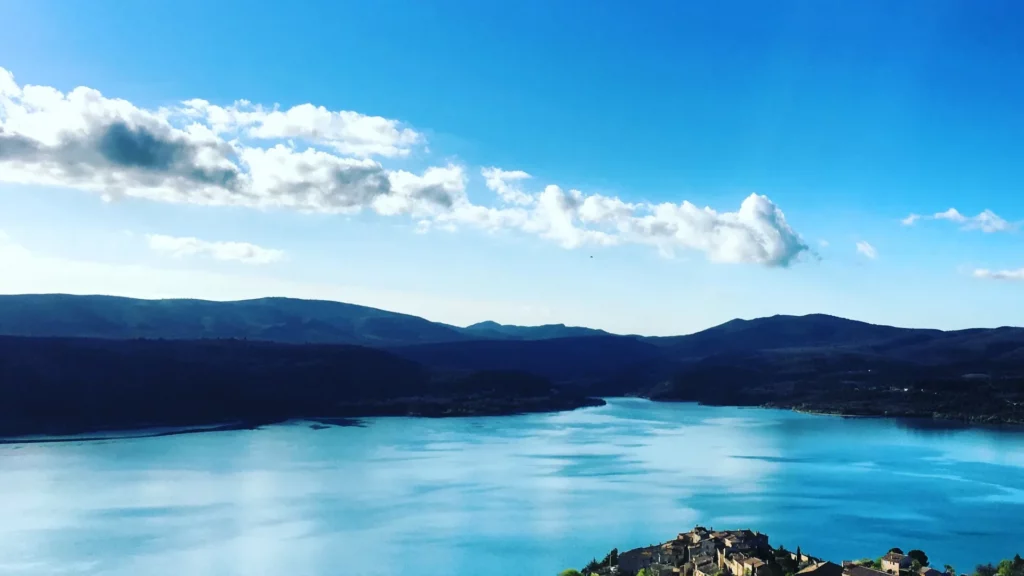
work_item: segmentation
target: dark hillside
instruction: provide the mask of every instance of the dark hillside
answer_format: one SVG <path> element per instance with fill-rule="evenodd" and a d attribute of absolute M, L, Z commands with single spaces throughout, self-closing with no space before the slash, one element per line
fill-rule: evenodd
<path fill-rule="evenodd" d="M 421 363 L 434 369 L 450 371 L 519 370 L 547 377 L 559 382 L 590 382 L 602 379 L 638 364 L 659 360 L 663 354 L 657 347 L 632 337 L 608 336 L 588 336 L 588 337 L 525 341 L 515 340 L 485 340 L 444 344 L 431 344 L 390 349 L 401 356 Z"/>
<path fill-rule="evenodd" d="M 203 339 L 232 338 L 297 343 L 334 343 L 382 346 L 426 342 L 447 342 L 467 339 L 458 329 L 413 316 L 338 302 L 275 298 L 225 302 L 183 299 L 148 300 L 103 296 L 43 295 L 0 296 L 0 335 L 52 337 Z"/>
<path fill-rule="evenodd" d="M 943 334 L 937 330 L 910 329 L 876 325 L 820 314 L 802 316 L 787 316 L 781 315 L 751 320 L 733 320 L 703 331 L 684 336 L 650 338 L 646 340 L 663 347 L 676 358 L 698 358 L 714 354 L 773 349 L 863 345 L 891 340 L 899 337 L 937 335 Z"/>
<path fill-rule="evenodd" d="M 77 432 L 81 431 L 236 422 L 259 423 L 314 416 L 504 414 L 529 411 L 570 409 L 595 403 L 580 394 L 558 391 L 547 378 L 515 371 L 455 375 L 433 374 L 418 364 L 382 350 L 347 345 L 299 345 L 233 340 L 119 340 L 0 337 L 0 435 Z"/>

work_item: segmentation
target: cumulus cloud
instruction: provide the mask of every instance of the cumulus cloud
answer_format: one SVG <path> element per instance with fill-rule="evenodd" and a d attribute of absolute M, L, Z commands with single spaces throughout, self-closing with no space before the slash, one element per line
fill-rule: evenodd
<path fill-rule="evenodd" d="M 878 254 L 876 248 L 869 243 L 865 241 L 858 241 L 856 244 L 856 251 L 860 254 L 869 259 L 876 259 Z"/>
<path fill-rule="evenodd" d="M 1010 231 L 1016 229 L 1018 225 L 1007 221 L 990 210 L 986 209 L 975 216 L 966 216 L 953 207 L 947 210 L 930 215 L 910 214 L 900 222 L 906 226 L 912 226 L 922 219 L 950 221 L 961 225 L 964 230 L 980 230 L 987 233 Z"/>
<path fill-rule="evenodd" d="M 351 212 L 380 205 L 388 213 L 430 211 L 434 203 L 450 207 L 454 196 L 464 193 L 460 171 L 439 187 L 431 170 L 421 175 L 386 170 L 379 162 L 368 158 L 342 157 L 313 147 L 316 143 L 391 154 L 384 141 L 393 146 L 419 139 L 395 128 L 397 135 L 389 141 L 379 119 L 345 113 L 326 119 L 320 130 L 306 117 L 292 133 L 277 127 L 291 124 L 269 123 L 277 112 L 243 108 L 248 117 L 206 110 L 201 114 L 195 106 L 176 110 L 144 110 L 124 100 L 107 98 L 94 89 L 78 87 L 65 94 L 49 86 L 18 86 L 10 72 L 0 68 L 0 181 L 67 186 L 100 193 L 109 198 L 132 196 L 167 202 L 271 208 L 280 207 L 322 212 Z M 223 134 L 246 127 L 253 128 L 253 138 L 269 138 L 272 134 L 291 135 L 306 139 L 306 148 L 277 143 L 267 147 L 249 145 L 238 139 L 225 140 Z"/>
<path fill-rule="evenodd" d="M 155 251 L 177 258 L 203 256 L 222 261 L 234 261 L 255 265 L 268 264 L 282 260 L 286 256 L 282 250 L 264 248 L 250 243 L 223 241 L 207 241 L 192 237 L 178 237 L 156 234 L 147 234 L 146 238 L 149 248 Z"/>
<path fill-rule="evenodd" d="M 786 267 L 810 249 L 786 221 L 781 209 L 765 196 L 750 194 L 735 211 L 720 211 L 686 202 L 630 203 L 616 197 L 547 185 L 529 193 L 524 187 L 532 179 L 528 172 L 491 167 L 480 170 L 487 188 L 497 196 L 493 205 L 472 202 L 467 192 L 466 169 L 453 163 L 416 172 L 388 168 L 379 160 L 405 155 L 424 138 L 395 120 L 304 104 L 286 109 L 239 101 L 227 107 L 196 99 L 156 110 L 141 108 L 125 100 L 109 98 L 92 88 L 80 87 L 65 93 L 50 87 L 17 84 L 11 74 L 0 67 L 0 181 L 64 186 L 102 194 L 107 200 L 127 196 L 163 202 L 352 214 L 366 209 L 385 216 L 406 216 L 415 219 L 417 233 L 467 226 L 493 232 L 510 230 L 535 235 L 567 248 L 629 244 L 650 245 L 668 257 L 680 250 L 699 251 L 712 261 Z M 233 255 L 196 239 L 164 239 L 157 243 L 174 254 Z M 256 251 L 245 258 L 259 260 Z"/>
<path fill-rule="evenodd" d="M 1024 268 L 1014 270 L 1000 270 L 978 269 L 974 270 L 973 275 L 977 278 L 1000 280 L 1011 280 L 1024 281 Z"/>
<path fill-rule="evenodd" d="M 769 266 L 788 266 L 810 248 L 786 221 L 783 212 L 764 195 L 750 194 L 735 212 L 718 212 L 708 207 L 700 208 L 691 203 L 631 204 L 616 198 L 597 194 L 585 195 L 577 190 L 566 190 L 550 184 L 534 197 L 531 208 L 486 208 L 467 204 L 458 206 L 444 219 L 491 229 L 512 228 L 535 234 L 569 248 L 592 245 L 640 244 L 654 246 L 664 255 L 671 256 L 678 250 L 691 250 L 704 253 L 710 261 L 728 263 L 754 263 Z"/>

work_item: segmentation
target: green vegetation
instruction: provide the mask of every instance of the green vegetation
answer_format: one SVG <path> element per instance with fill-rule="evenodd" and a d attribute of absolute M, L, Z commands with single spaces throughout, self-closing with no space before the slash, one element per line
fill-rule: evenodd
<path fill-rule="evenodd" d="M 908 551 L 907 556 L 918 563 L 917 570 L 921 567 L 929 565 L 929 560 L 927 554 L 921 550 L 916 549 Z"/>
<path fill-rule="evenodd" d="M 974 576 L 1024 576 L 1024 561 L 1018 553 L 1013 559 L 1004 559 L 996 565 L 989 564 L 979 565 L 975 568 Z"/>
<path fill-rule="evenodd" d="M 575 569 L 567 569 L 560 572 L 558 576 L 582 576 L 581 572 Z"/>
<path fill-rule="evenodd" d="M 793 574 L 798 571 L 798 564 L 784 547 L 780 545 L 774 552 L 774 563 L 778 568 L 778 572 L 785 576 Z M 776 571 L 775 569 L 771 569 L 774 575 Z"/>
<path fill-rule="evenodd" d="M 600 564 L 601 567 L 607 567 L 616 566 L 618 563 L 618 552 L 617 548 L 613 548 L 603 559 Z"/>

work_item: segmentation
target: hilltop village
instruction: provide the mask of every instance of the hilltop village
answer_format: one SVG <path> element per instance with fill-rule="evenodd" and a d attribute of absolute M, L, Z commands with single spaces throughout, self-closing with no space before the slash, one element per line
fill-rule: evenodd
<path fill-rule="evenodd" d="M 566 570 L 562 576 L 607 576 L 955 576 L 956 572 L 948 565 L 942 571 L 929 567 L 926 553 L 919 550 L 912 550 L 905 554 L 896 547 L 877 560 L 844 561 L 841 565 L 805 554 L 798 548 L 794 551 L 771 547 L 767 534 L 744 529 L 720 531 L 696 525 L 693 530 L 680 534 L 674 539 L 659 545 L 635 549 L 620 553 L 615 549 L 601 561 L 594 560 L 582 571 Z"/>

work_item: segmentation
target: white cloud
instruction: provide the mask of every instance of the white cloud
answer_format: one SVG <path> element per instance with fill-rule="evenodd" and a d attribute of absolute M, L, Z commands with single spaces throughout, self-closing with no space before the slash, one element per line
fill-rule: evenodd
<path fill-rule="evenodd" d="M 192 237 L 178 237 L 156 234 L 147 234 L 146 239 L 150 249 L 178 258 L 197 256 L 204 256 L 223 261 L 235 261 L 247 264 L 267 264 L 279 261 L 286 257 L 282 250 L 264 248 L 250 243 L 241 242 L 207 241 Z"/>
<path fill-rule="evenodd" d="M 532 208 L 489 208 L 467 204 L 456 204 L 452 212 L 439 219 L 473 225 L 486 229 L 515 229 L 534 234 L 570 249 L 588 245 L 608 246 L 628 243 L 655 246 L 663 255 L 670 256 L 678 250 L 692 250 L 704 253 L 711 261 L 727 263 L 753 263 L 769 266 L 787 266 L 810 248 L 787 223 L 781 210 L 765 196 L 752 194 L 744 200 L 737 212 L 718 212 L 708 207 L 699 208 L 691 203 L 629 204 L 617 198 L 600 195 L 585 195 L 577 190 L 565 190 L 553 184 L 535 195 Z"/>
<path fill-rule="evenodd" d="M 243 103 L 233 108 L 199 107 L 191 100 L 182 110 L 144 110 L 124 100 L 106 98 L 96 90 L 79 86 L 66 94 L 48 86 L 18 86 L 9 72 L 0 69 L 4 81 L 0 99 L 0 181 L 66 186 L 96 192 L 110 199 L 125 195 L 165 202 L 294 209 L 307 211 L 347 213 L 370 207 L 389 214 L 430 211 L 435 202 L 442 208 L 452 205 L 454 196 L 464 193 L 461 172 L 439 184 L 432 175 L 449 168 L 430 169 L 422 175 L 387 170 L 375 159 L 342 157 L 312 147 L 324 143 L 338 149 L 397 156 L 389 148 L 420 138 L 394 127 L 394 122 L 348 112 L 328 113 L 321 109 L 301 109 L 293 126 L 286 121 L 291 114 L 269 111 Z M 277 143 L 265 148 L 244 141 L 223 139 L 225 132 L 251 126 L 253 139 L 293 136 L 306 142 L 305 148 Z M 392 135 L 384 126 L 397 130 Z"/>
<path fill-rule="evenodd" d="M 876 248 L 869 243 L 865 241 L 858 241 L 856 244 L 856 251 L 860 254 L 864 256 L 869 259 L 873 259 L 877 258 L 877 252 Z"/>
<path fill-rule="evenodd" d="M 507 171 L 494 167 L 481 169 L 481 174 L 485 178 L 487 188 L 496 193 L 506 204 L 521 205 L 531 205 L 535 198 L 523 191 L 518 185 L 519 181 L 533 178 L 530 174 L 520 170 Z"/>
<path fill-rule="evenodd" d="M 281 111 L 277 105 L 270 109 L 242 100 L 226 107 L 221 107 L 200 99 L 184 101 L 180 113 L 189 118 L 203 121 L 218 135 L 235 137 L 242 135 L 257 139 L 274 140 L 301 139 L 326 145 L 343 154 L 366 157 L 371 156 L 395 157 L 408 155 L 410 147 L 423 141 L 422 135 L 409 128 L 403 128 L 398 121 L 377 116 L 369 116 L 351 111 L 334 111 L 307 103 Z"/>
<path fill-rule="evenodd" d="M 527 172 L 489 167 L 480 172 L 501 201 L 495 206 L 476 204 L 468 197 L 465 168 L 454 164 L 431 167 L 420 173 L 390 169 L 369 156 L 402 156 L 423 138 L 397 121 L 303 104 L 283 111 L 242 101 L 226 107 L 191 99 L 178 107 L 147 110 L 81 86 L 65 94 L 46 86 L 19 86 L 9 72 L 0 68 L 0 181 L 66 186 L 100 194 L 107 199 L 129 196 L 164 202 L 351 214 L 367 209 L 385 216 L 407 216 L 415 219 L 417 232 L 469 226 L 491 231 L 510 230 L 536 235 L 567 248 L 595 245 L 639 244 L 653 246 L 667 256 L 684 249 L 701 252 L 711 261 L 786 266 L 810 249 L 786 221 L 782 211 L 765 196 L 750 194 L 735 212 L 721 212 L 689 203 L 633 204 L 617 198 L 549 185 L 532 194 L 521 188 L 531 178 Z"/>
<path fill-rule="evenodd" d="M 1007 221 L 990 210 L 984 210 L 975 216 L 966 216 L 954 208 L 950 208 L 945 211 L 936 213 L 930 216 L 911 214 L 901 220 L 902 225 L 910 226 L 923 219 L 943 220 L 961 224 L 963 229 L 968 230 L 976 229 L 988 233 L 1010 231 L 1016 229 L 1018 225 Z"/>
<path fill-rule="evenodd" d="M 1024 268 L 1020 269 L 1014 270 L 998 270 L 980 269 L 974 270 L 973 275 L 978 278 L 998 280 L 1013 280 L 1024 281 Z"/>
<path fill-rule="evenodd" d="M 827 240 L 821 239 L 818 241 L 819 247 L 824 248 L 826 248 L 830 246 L 830 244 Z"/>

